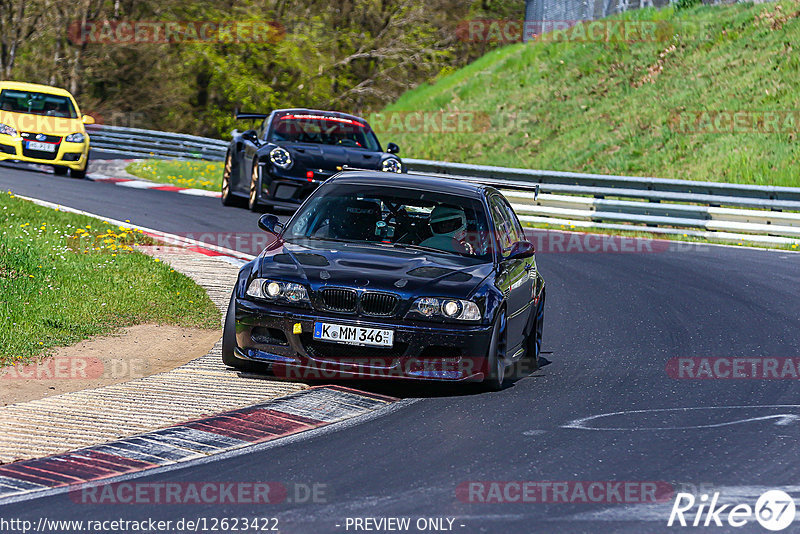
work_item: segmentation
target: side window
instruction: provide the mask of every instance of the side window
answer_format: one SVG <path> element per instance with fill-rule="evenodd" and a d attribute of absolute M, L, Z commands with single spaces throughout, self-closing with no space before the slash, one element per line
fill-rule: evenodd
<path fill-rule="evenodd" d="M 266 117 L 262 123 L 259 127 L 257 133 L 258 137 L 263 140 L 266 140 L 267 137 L 269 124 L 268 125 L 269 117 Z"/>
<path fill-rule="evenodd" d="M 504 199 L 500 199 L 505 210 L 508 218 L 511 222 L 511 231 L 513 242 L 525 240 L 525 236 L 524 231 L 515 212 L 514 212 L 508 201 Z"/>
<path fill-rule="evenodd" d="M 513 228 L 513 224 L 509 218 L 507 211 L 500 199 L 496 196 L 492 196 L 489 201 L 491 210 L 495 233 L 499 246 L 504 255 L 510 249 L 512 244 L 516 241 L 513 237 L 512 232 Z"/>

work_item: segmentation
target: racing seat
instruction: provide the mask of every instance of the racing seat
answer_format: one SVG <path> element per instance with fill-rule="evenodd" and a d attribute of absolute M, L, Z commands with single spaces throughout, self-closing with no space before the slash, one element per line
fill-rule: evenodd
<path fill-rule="evenodd" d="M 344 201 L 335 205 L 330 215 L 330 237 L 359 241 L 374 241 L 376 224 L 382 220 L 380 203 L 375 200 L 367 200 L 345 199 Z"/>

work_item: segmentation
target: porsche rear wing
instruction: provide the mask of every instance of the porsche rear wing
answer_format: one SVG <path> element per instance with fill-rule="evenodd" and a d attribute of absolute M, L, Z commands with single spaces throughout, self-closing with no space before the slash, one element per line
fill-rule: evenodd
<path fill-rule="evenodd" d="M 268 117 L 270 114 L 241 112 L 237 108 L 234 112 L 235 118 L 238 120 L 251 120 L 253 119 L 258 120 L 262 120 Z"/>

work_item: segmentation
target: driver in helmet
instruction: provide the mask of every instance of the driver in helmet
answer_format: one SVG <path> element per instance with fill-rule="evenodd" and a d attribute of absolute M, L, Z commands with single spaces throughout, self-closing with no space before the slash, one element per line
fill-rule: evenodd
<path fill-rule="evenodd" d="M 467 235 L 467 222 L 464 210 L 458 207 L 439 205 L 434 208 L 430 214 L 429 225 L 433 235 L 420 243 L 420 245 L 448 252 L 474 254 L 472 247 L 465 239 Z"/>

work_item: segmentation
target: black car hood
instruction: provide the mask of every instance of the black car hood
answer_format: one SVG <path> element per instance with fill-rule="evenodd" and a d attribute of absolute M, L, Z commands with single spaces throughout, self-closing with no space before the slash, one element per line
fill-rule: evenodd
<path fill-rule="evenodd" d="M 304 282 L 312 287 L 331 286 L 387 291 L 407 295 L 423 295 L 459 298 L 468 298 L 481 282 L 492 272 L 493 266 L 487 263 L 476 263 L 470 258 L 410 250 L 319 241 L 301 243 L 277 243 L 266 250 L 260 256 L 256 267 L 259 277 Z"/>
<path fill-rule="evenodd" d="M 380 170 L 384 152 L 373 152 L 362 149 L 318 144 L 282 143 L 281 146 L 291 152 L 296 163 L 304 168 L 313 169 L 320 169 L 330 171 L 337 171 L 345 165 L 356 168 L 372 170 Z"/>

